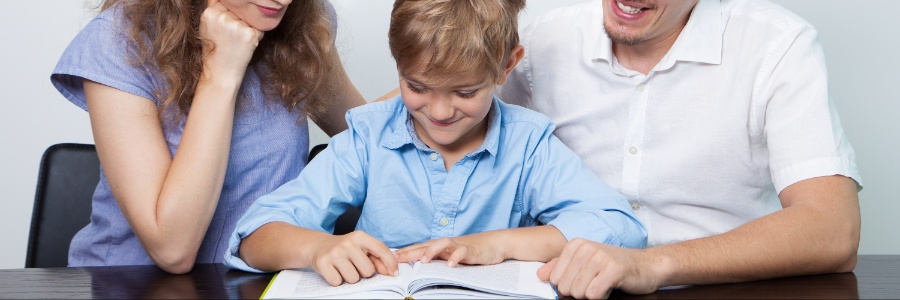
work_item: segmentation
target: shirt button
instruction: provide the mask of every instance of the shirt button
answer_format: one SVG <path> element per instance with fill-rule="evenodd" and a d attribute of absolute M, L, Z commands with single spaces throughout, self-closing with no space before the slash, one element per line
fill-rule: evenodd
<path fill-rule="evenodd" d="M 638 149 L 635 147 L 633 146 L 628 149 L 629 153 L 633 154 L 633 155 L 638 153 Z"/>
<path fill-rule="evenodd" d="M 646 87 L 645 84 L 641 84 L 637 85 L 636 89 L 638 92 L 642 92 L 644 91 Z"/>
<path fill-rule="evenodd" d="M 447 217 L 442 217 L 440 221 L 440 225 L 443 226 L 447 226 L 449 223 L 449 221 Z"/>
<path fill-rule="evenodd" d="M 638 203 L 632 203 L 631 206 L 633 210 L 639 210 L 641 207 L 642 206 Z"/>
<path fill-rule="evenodd" d="M 438 159 L 438 155 L 435 153 L 431 153 L 430 156 L 429 156 L 432 161 L 434 161 Z"/>

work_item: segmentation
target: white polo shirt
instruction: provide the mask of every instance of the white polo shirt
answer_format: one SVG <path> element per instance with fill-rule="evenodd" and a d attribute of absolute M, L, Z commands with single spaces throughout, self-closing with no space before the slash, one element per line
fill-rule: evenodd
<path fill-rule="evenodd" d="M 629 199 L 634 211 L 649 231 L 648 245 L 655 246 L 722 233 L 782 208 L 777 194 L 789 185 L 808 178 L 840 174 L 861 182 L 852 148 L 843 131 L 835 108 L 829 98 L 825 59 L 814 28 L 795 14 L 764 0 L 700 0 L 674 46 L 647 76 L 618 64 L 602 25 L 602 2 L 598 1 L 557 9 L 539 18 L 521 34 L 526 56 L 498 93 L 501 99 L 546 113 L 557 124 L 555 135 L 582 157 L 590 168 Z"/>

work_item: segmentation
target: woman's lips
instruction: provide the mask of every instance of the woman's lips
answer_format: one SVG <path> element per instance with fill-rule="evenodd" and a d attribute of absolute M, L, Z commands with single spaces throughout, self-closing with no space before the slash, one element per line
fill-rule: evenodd
<path fill-rule="evenodd" d="M 261 13 L 267 16 L 272 17 L 278 16 L 282 9 L 278 8 L 279 9 L 274 8 L 257 5 L 256 5 Z"/>

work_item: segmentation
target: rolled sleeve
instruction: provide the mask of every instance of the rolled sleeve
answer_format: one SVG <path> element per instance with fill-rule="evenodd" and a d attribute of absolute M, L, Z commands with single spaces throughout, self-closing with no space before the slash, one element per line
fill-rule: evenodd
<path fill-rule="evenodd" d="M 549 135 L 551 129 L 542 139 L 533 156 L 531 172 L 526 183 L 530 196 L 527 197 L 535 209 L 537 219 L 546 224 L 556 227 L 567 239 L 582 238 L 589 240 L 627 248 L 642 248 L 646 246 L 648 232 L 632 213 L 625 197 L 613 189 L 587 168 L 576 154 L 562 144 L 555 136 Z"/>
<path fill-rule="evenodd" d="M 769 150 L 770 166 L 772 180 L 778 193 L 788 186 L 806 179 L 824 176 L 841 175 L 854 179 L 858 185 L 858 189 L 862 189 L 862 181 L 855 162 L 855 153 L 843 131 L 838 113 L 828 95 L 828 85 L 824 54 L 818 41 L 817 32 L 810 26 L 805 26 L 793 31 L 789 31 L 781 38 L 786 42 L 776 43 L 761 73 L 761 82 L 765 82 L 762 95 L 764 99 L 768 99 L 765 128 Z"/>
<path fill-rule="evenodd" d="M 225 255 L 225 266 L 250 272 L 263 272 L 249 266 L 241 259 L 239 251 L 241 241 L 267 223 L 282 222 L 299 227 L 329 233 L 333 232 L 336 219 L 346 211 L 349 206 L 359 207 L 364 199 L 365 185 L 360 156 L 364 148 L 358 148 L 362 139 L 349 129 L 334 137 L 327 148 L 318 155 L 301 173 L 297 178 L 286 183 L 271 193 L 256 200 L 238 222 L 235 230 L 229 240 L 229 245 Z"/>
<path fill-rule="evenodd" d="M 619 210 L 605 210 L 597 212 L 592 212 L 572 210 L 567 210 L 562 212 L 548 224 L 555 227 L 569 240 L 580 238 L 616 246 L 628 248 L 646 248 L 647 234 L 641 223 L 629 214 Z M 607 201 L 622 201 L 618 199 L 596 200 L 600 204 Z"/>

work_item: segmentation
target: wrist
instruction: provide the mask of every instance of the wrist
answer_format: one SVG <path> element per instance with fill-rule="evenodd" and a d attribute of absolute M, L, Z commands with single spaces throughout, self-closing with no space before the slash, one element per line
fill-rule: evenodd
<path fill-rule="evenodd" d="M 246 71 L 246 67 L 237 70 L 219 67 L 220 68 L 211 68 L 204 64 L 203 69 L 200 75 L 198 83 L 198 87 L 201 85 L 209 85 L 218 89 L 237 90 L 241 85 L 245 76 Z"/>
<path fill-rule="evenodd" d="M 649 282 L 652 282 L 654 290 L 664 287 L 678 284 L 675 280 L 675 273 L 678 268 L 677 263 L 678 260 L 669 253 L 660 248 L 648 248 L 650 249 L 637 250 L 643 255 L 642 261 L 646 262 L 645 267 L 645 270 L 649 273 L 646 275 L 651 277 Z"/>

